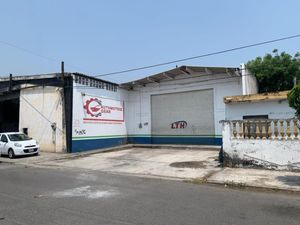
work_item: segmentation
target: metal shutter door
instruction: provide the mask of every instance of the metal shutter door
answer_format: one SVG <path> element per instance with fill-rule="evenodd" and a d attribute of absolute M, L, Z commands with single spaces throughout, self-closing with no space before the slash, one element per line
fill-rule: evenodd
<path fill-rule="evenodd" d="M 213 93 L 213 89 L 206 90 L 194 91 L 167 94 L 155 95 L 151 95 L 151 121 L 152 135 L 210 135 L 214 134 L 214 114 Z M 186 125 L 184 128 L 184 124 L 179 124 L 179 128 L 176 128 L 176 124 L 173 124 L 178 121 L 186 121 Z"/>

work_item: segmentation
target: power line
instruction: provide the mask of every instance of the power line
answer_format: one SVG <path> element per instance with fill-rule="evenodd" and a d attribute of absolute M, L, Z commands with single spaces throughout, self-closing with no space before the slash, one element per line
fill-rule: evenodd
<path fill-rule="evenodd" d="M 263 45 L 276 42 L 292 39 L 300 37 L 300 33 L 295 35 L 289 36 L 275 39 L 256 43 L 237 47 L 232 48 L 218 51 L 190 57 L 179 59 L 151 65 L 145 66 L 129 69 L 106 73 L 94 76 L 92 77 L 101 77 L 119 74 L 121 74 L 152 68 L 176 63 L 181 62 L 187 61 L 195 59 L 202 58 L 225 53 L 239 50 L 254 47 Z M 45 56 L 34 52 L 34 51 L 12 44 L 8 42 L 2 41 L 0 39 L 0 43 L 4 44 L 28 53 L 48 60 L 56 62 L 60 62 L 60 60 L 55 59 L 51 57 Z M 79 67 L 66 63 L 70 66 L 81 70 Z"/>
<path fill-rule="evenodd" d="M 19 96 L 34 110 L 49 123 L 51 124 L 49 125 L 53 125 L 53 122 L 48 119 L 43 113 L 38 110 L 40 109 L 38 109 L 29 102 L 26 98 L 21 95 Z M 64 133 L 63 130 L 58 127 L 55 127 L 62 132 L 63 133 Z"/>
<path fill-rule="evenodd" d="M 35 56 L 38 57 L 57 63 L 61 63 L 61 60 L 50 57 L 37 53 L 36 52 L 26 48 L 22 47 L 19 46 L 5 41 L 0 40 L 0 43 L 19 50 Z M 67 62 L 66 63 L 67 65 L 76 69 L 82 70 L 82 68 L 80 68 L 77 66 L 71 64 Z"/>
<path fill-rule="evenodd" d="M 216 55 L 239 50 L 267 44 L 281 41 L 290 39 L 299 38 L 300 34 L 296 34 L 298 35 L 294 35 L 280 38 L 261 42 L 256 43 L 237 47 L 219 51 L 204 54 L 196 56 L 189 57 L 175 60 L 161 63 L 154 64 L 152 65 L 139 67 L 130 69 L 113 72 L 101 74 L 93 77 L 100 77 L 112 75 L 120 74 L 137 71 L 167 65 L 190 60 Z"/>

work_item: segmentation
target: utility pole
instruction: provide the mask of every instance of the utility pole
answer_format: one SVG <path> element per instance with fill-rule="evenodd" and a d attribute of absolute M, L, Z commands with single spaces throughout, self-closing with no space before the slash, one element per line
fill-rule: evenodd
<path fill-rule="evenodd" d="M 65 84 L 65 78 L 64 65 L 64 61 L 62 61 L 61 64 L 61 75 L 63 86 L 64 88 Z"/>
<path fill-rule="evenodd" d="M 67 151 L 67 144 L 66 127 L 66 111 L 65 113 L 66 107 L 65 90 L 65 74 L 64 65 L 64 61 L 62 61 L 61 64 L 61 69 L 62 87 L 61 93 L 62 103 L 62 125 L 63 135 L 62 133 L 63 139 L 63 148 L 66 153 Z"/>
<path fill-rule="evenodd" d="M 9 92 L 12 92 L 12 74 L 10 74 L 9 79 Z"/>

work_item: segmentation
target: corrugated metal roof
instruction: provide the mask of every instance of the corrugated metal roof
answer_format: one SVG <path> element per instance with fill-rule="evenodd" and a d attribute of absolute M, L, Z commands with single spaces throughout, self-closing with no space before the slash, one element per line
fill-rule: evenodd
<path fill-rule="evenodd" d="M 121 87 L 128 88 L 128 89 L 133 87 L 137 85 L 140 85 L 145 86 L 146 84 L 153 83 L 158 83 L 166 81 L 169 81 L 176 78 L 177 76 L 184 75 L 191 75 L 192 78 L 195 74 L 208 75 L 227 74 L 231 76 L 240 76 L 240 73 L 239 68 L 233 67 L 215 67 L 193 66 L 181 66 L 170 70 L 166 71 L 153 75 L 140 79 L 128 82 L 121 84 Z"/>
<path fill-rule="evenodd" d="M 13 76 L 13 80 L 17 81 L 28 80 L 37 80 L 53 78 L 59 78 L 61 77 L 61 73 L 51 73 L 47 74 L 43 74 L 29 75 Z M 68 76 L 76 75 L 92 79 L 108 83 L 116 85 L 118 85 L 118 84 L 108 81 L 91 76 L 86 75 L 81 73 L 73 72 L 75 73 L 66 72 L 65 75 L 65 77 L 70 77 Z M 10 78 L 8 77 L 0 77 L 0 82 L 4 82 L 9 81 Z"/>

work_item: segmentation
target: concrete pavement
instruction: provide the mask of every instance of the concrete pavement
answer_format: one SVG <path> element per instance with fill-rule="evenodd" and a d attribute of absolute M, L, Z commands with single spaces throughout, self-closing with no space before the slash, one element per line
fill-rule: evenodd
<path fill-rule="evenodd" d="M 195 185 L 178 181 L 155 179 L 106 173 L 100 171 L 74 168 L 38 168 L 0 163 L 0 225 L 63 225 L 97 225 L 101 224 L 110 225 L 197 225 L 201 224 L 210 225 L 251 225 L 255 224 L 264 225 L 298 225 L 300 218 L 300 202 L 298 196 L 279 193 L 250 192 L 203 185 Z"/>
<path fill-rule="evenodd" d="M 221 168 L 218 162 L 218 151 L 206 147 L 201 150 L 194 147 L 189 148 L 177 146 L 174 148 L 171 146 L 152 146 L 152 148 L 125 146 L 125 149 L 121 148 L 113 148 L 106 152 L 100 152 L 94 151 L 85 153 L 71 154 L 41 153 L 41 156 L 20 158 L 11 160 L 7 158 L 0 158 L 0 161 L 11 162 L 30 166 L 68 168 L 78 168 L 112 173 L 127 174 L 138 176 L 156 177 L 166 179 L 190 180 L 202 183 L 209 183 L 227 185 L 225 186 L 268 188 L 280 190 L 294 191 L 300 193 L 300 172 L 294 172 L 278 171 L 244 168 Z"/>

